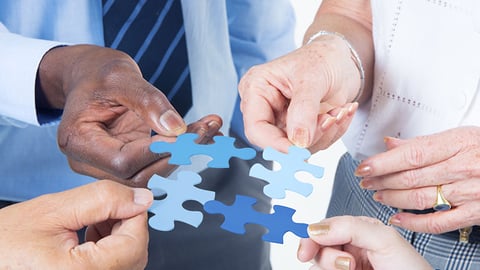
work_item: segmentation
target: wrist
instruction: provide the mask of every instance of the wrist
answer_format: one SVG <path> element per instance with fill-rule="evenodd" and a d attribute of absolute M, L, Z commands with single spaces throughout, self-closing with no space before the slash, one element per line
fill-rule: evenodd
<path fill-rule="evenodd" d="M 36 77 L 35 90 L 36 105 L 37 109 L 49 110 L 52 109 L 63 109 L 65 102 L 65 95 L 62 88 L 62 81 L 63 73 L 65 70 L 64 60 L 66 56 L 66 45 L 62 45 L 53 48 L 46 52 L 41 61 L 38 68 Z"/>
<path fill-rule="evenodd" d="M 360 84 L 356 93 L 351 102 L 358 102 L 364 91 L 365 87 L 365 71 L 363 66 L 362 61 L 359 55 L 348 40 L 341 34 L 336 32 L 328 31 L 324 31 L 322 30 L 312 35 L 305 44 L 310 44 L 316 40 L 327 36 L 335 38 L 342 41 L 347 47 L 350 53 L 350 58 L 358 71 L 360 80 Z"/>

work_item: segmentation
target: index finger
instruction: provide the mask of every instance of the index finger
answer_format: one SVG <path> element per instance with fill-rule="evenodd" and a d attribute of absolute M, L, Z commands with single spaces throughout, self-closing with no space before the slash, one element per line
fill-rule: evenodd
<path fill-rule="evenodd" d="M 263 148 L 270 146 L 281 151 L 288 152 L 288 147 L 293 144 L 288 140 L 286 132 L 283 128 L 285 125 L 285 112 L 288 101 L 275 86 L 265 83 L 261 85 L 248 86 L 247 90 L 243 91 L 241 105 L 241 110 L 243 114 L 244 123 L 246 136 L 251 143 Z"/>
<path fill-rule="evenodd" d="M 433 164 L 446 160 L 456 154 L 459 150 L 457 144 L 451 143 L 454 138 L 448 134 L 436 134 L 428 136 L 422 136 L 407 140 L 388 150 L 368 158 L 360 163 L 355 173 L 357 176 L 364 177 L 368 176 L 371 177 L 400 172 L 406 170 L 424 167 Z M 388 137 L 384 139 L 388 146 L 390 140 L 396 140 Z"/>

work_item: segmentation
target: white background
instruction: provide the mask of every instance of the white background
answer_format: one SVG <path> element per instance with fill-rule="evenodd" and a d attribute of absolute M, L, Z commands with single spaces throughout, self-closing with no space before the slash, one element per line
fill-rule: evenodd
<path fill-rule="evenodd" d="M 307 198 L 287 191 L 287 195 L 286 199 L 278 200 L 274 200 L 272 204 L 278 204 L 287 206 L 293 208 L 297 211 L 293 217 L 293 221 L 304 223 L 312 223 L 317 222 L 324 218 L 328 204 L 336 167 L 339 157 L 346 151 L 344 146 L 340 141 L 332 146 L 327 150 L 318 152 L 311 157 L 309 161 L 324 168 L 324 176 L 320 179 L 316 179 L 307 174 L 302 175 L 304 181 L 314 185 L 314 192 Z M 299 238 L 290 232 L 284 235 L 284 244 L 272 244 L 271 256 L 272 266 L 274 270 L 306 270 L 310 268 L 311 263 L 302 263 L 297 260 L 296 255 L 298 247 Z M 313 19 L 321 0 L 291 0 L 296 13 L 297 20 L 296 31 L 296 38 L 297 46 L 300 46 L 305 31 Z"/>

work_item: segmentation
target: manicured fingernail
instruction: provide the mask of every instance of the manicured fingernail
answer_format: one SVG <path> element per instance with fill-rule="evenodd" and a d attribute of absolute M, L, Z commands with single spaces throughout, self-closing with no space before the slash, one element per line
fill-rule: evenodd
<path fill-rule="evenodd" d="M 359 184 L 362 189 L 371 189 L 372 187 L 372 181 L 370 180 L 362 179 Z"/>
<path fill-rule="evenodd" d="M 400 226 L 401 224 L 401 222 L 399 218 L 395 215 L 393 215 L 393 217 L 392 215 L 388 221 L 388 225 L 389 224 L 397 226 Z"/>
<path fill-rule="evenodd" d="M 360 177 L 365 177 L 370 175 L 372 170 L 372 168 L 368 165 L 364 164 L 362 164 L 356 169 L 355 174 L 355 176 Z"/>
<path fill-rule="evenodd" d="M 294 130 L 293 136 L 292 140 L 295 145 L 299 147 L 308 147 L 309 145 L 309 133 L 307 129 L 301 128 L 299 128 Z"/>
<path fill-rule="evenodd" d="M 322 223 L 313 223 L 308 226 L 308 231 L 309 235 L 324 235 L 328 233 L 330 229 L 330 227 L 328 224 Z"/>
<path fill-rule="evenodd" d="M 146 206 L 150 205 L 151 204 L 153 200 L 153 196 L 152 192 L 146 189 L 142 188 L 135 188 L 133 189 L 134 193 L 134 202 L 139 205 Z"/>
<path fill-rule="evenodd" d="M 350 114 L 354 112 L 357 108 L 358 107 L 358 103 L 357 102 L 353 102 L 355 103 L 350 104 L 348 108 L 348 113 Z"/>
<path fill-rule="evenodd" d="M 350 258 L 346 257 L 342 257 L 340 256 L 335 259 L 335 267 L 336 269 L 345 270 L 349 270 L 350 268 L 351 262 Z"/>
<path fill-rule="evenodd" d="M 389 136 L 385 136 L 387 137 L 384 137 L 384 142 L 387 143 L 392 142 L 396 142 L 400 141 L 400 139 L 393 137 Z"/>
<path fill-rule="evenodd" d="M 345 109 L 341 109 L 339 113 L 336 117 L 336 121 L 338 121 L 338 122 L 342 120 L 347 113 L 347 110 Z"/>
<path fill-rule="evenodd" d="M 380 202 L 382 202 L 383 198 L 382 194 L 378 192 L 377 192 L 375 193 L 374 193 L 372 197 L 375 201 Z"/>
<path fill-rule="evenodd" d="M 175 112 L 172 110 L 168 110 L 160 116 L 160 124 L 167 130 L 175 133 L 176 134 L 180 134 L 185 132 L 187 128 L 187 127 L 184 121 L 180 116 L 180 115 Z"/>
<path fill-rule="evenodd" d="M 332 126 L 337 120 L 337 118 L 333 117 L 329 117 L 322 123 L 321 128 L 321 129 L 325 130 Z"/>

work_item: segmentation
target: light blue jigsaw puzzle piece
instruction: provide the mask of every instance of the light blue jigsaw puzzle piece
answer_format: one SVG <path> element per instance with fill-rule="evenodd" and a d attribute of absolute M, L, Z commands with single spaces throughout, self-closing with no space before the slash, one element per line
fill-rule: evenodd
<path fill-rule="evenodd" d="M 237 234 L 245 234 L 245 224 L 258 224 L 268 229 L 268 233 L 263 236 L 262 239 L 269 242 L 279 243 L 283 243 L 283 237 L 286 232 L 290 231 L 300 237 L 304 238 L 308 237 L 307 229 L 308 225 L 301 223 L 296 223 L 292 221 L 292 217 L 296 210 L 283 206 L 277 205 L 273 206 L 274 213 L 264 213 L 258 212 L 252 207 L 256 202 L 257 199 L 245 196 L 237 195 L 233 205 L 227 205 L 215 200 L 205 203 L 204 208 L 206 212 L 213 214 L 222 214 L 225 218 L 221 228 Z"/>
<path fill-rule="evenodd" d="M 150 146 L 150 150 L 155 153 L 164 153 L 168 152 L 172 154 L 169 161 L 170 164 L 181 165 L 186 165 L 191 164 L 190 158 L 195 155 L 206 155 L 211 157 L 213 159 L 206 165 L 211 168 L 228 168 L 230 158 L 235 157 L 247 160 L 254 158 L 256 155 L 256 151 L 252 148 L 237 148 L 234 146 L 235 138 L 224 136 L 214 136 L 214 143 L 210 144 L 198 144 L 194 142 L 198 137 L 198 135 L 193 133 L 186 133 L 177 137 L 176 141 L 172 143 L 164 142 L 153 142 Z"/>
<path fill-rule="evenodd" d="M 283 199 L 286 195 L 285 191 L 289 190 L 307 197 L 313 192 L 313 186 L 309 183 L 299 181 L 295 175 L 298 171 L 304 171 L 309 173 L 316 178 L 322 178 L 324 173 L 324 168 L 305 162 L 311 155 L 307 149 L 294 146 L 290 146 L 288 155 L 277 151 L 270 147 L 265 148 L 263 154 L 263 158 L 267 160 L 277 161 L 280 165 L 280 170 L 270 170 L 259 164 L 254 164 L 250 170 L 249 175 L 266 181 L 269 183 L 264 188 L 264 193 L 268 196 L 275 199 Z"/>
<path fill-rule="evenodd" d="M 196 173 L 188 171 L 183 171 L 178 173 L 178 180 L 172 180 L 156 175 L 152 176 L 147 186 L 155 193 L 157 191 L 164 191 L 167 197 L 162 200 L 155 200 L 149 210 L 151 212 L 156 214 L 149 219 L 149 225 L 156 230 L 165 231 L 169 231 L 174 229 L 174 221 L 180 221 L 191 225 L 195 227 L 199 226 L 203 220 L 203 213 L 196 211 L 191 211 L 183 208 L 183 203 L 188 200 L 192 200 L 197 201 L 203 205 L 208 201 L 215 199 L 215 192 L 201 189 L 194 186 L 202 182 L 201 176 Z"/>

